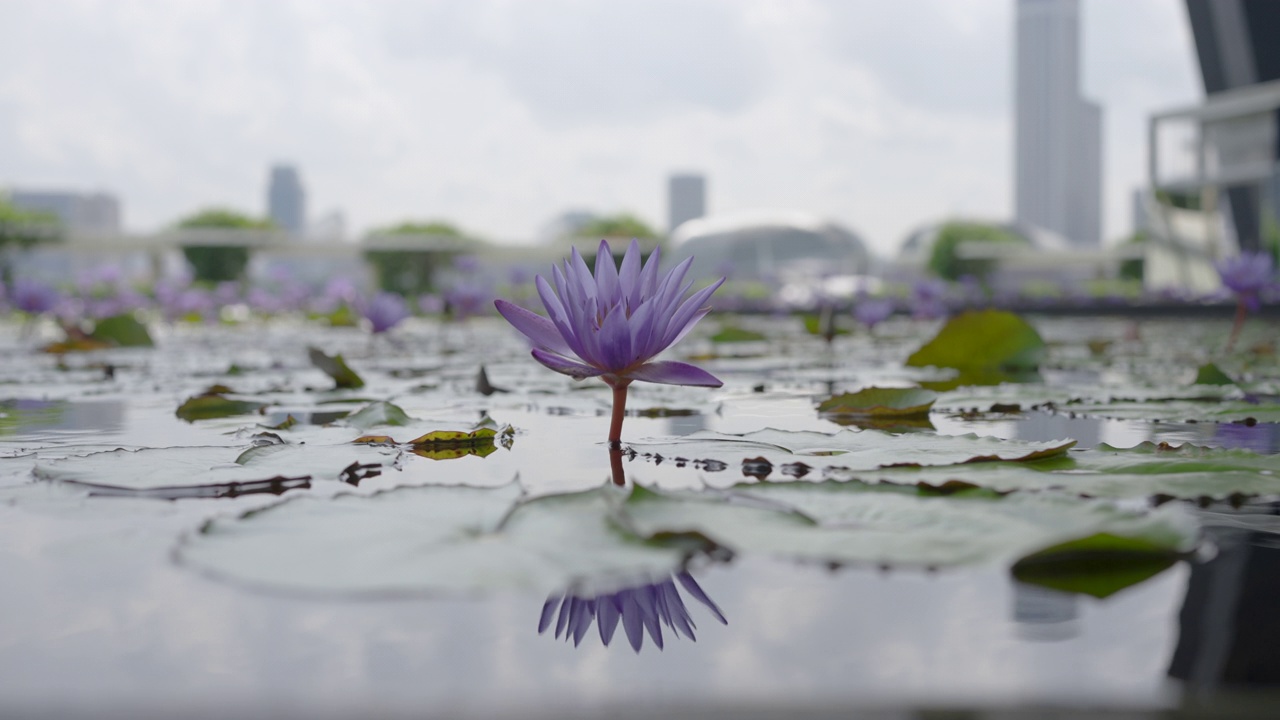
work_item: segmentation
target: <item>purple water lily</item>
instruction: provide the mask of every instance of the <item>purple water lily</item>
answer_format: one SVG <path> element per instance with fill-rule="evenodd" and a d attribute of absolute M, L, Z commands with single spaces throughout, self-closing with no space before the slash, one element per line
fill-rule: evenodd
<path fill-rule="evenodd" d="M 396 293 L 382 292 L 375 295 L 367 301 L 360 303 L 359 311 L 364 318 L 369 321 L 373 333 L 378 334 L 385 332 L 393 328 L 409 316 L 410 312 L 403 298 Z"/>
<path fill-rule="evenodd" d="M 1214 263 L 1224 286 L 1236 294 L 1238 304 L 1234 325 L 1227 344 L 1227 351 L 1231 350 L 1243 325 L 1247 312 L 1257 312 L 1261 306 L 1261 296 L 1263 292 L 1270 289 L 1275 283 L 1275 273 L 1274 260 L 1271 254 L 1266 252 L 1244 252 L 1237 256 Z"/>
<path fill-rule="evenodd" d="M 576 248 L 562 268 L 552 267 L 553 287 L 540 275 L 534 280 L 549 319 L 501 299 L 494 301 L 499 312 L 533 343 L 532 356 L 548 368 L 580 380 L 598 376 L 613 388 L 614 407 L 609 439 L 612 444 L 619 443 L 628 385 L 635 380 L 678 385 L 720 387 L 721 381 L 700 368 L 681 362 L 653 360 L 657 355 L 685 336 L 710 309 L 704 305 L 725 278 L 685 297 L 693 283 L 682 284 L 693 258 L 686 259 L 660 279 L 658 269 L 661 254 L 656 249 L 642 268 L 639 243 L 633 239 L 618 269 L 606 242 L 600 242 L 594 277 Z"/>
<path fill-rule="evenodd" d="M 695 632 L 696 626 L 672 578 L 668 577 L 664 581 L 636 586 L 611 593 L 586 596 L 570 593 L 563 597 L 553 595 L 544 603 L 537 632 L 544 633 L 555 620 L 555 636 L 573 640 L 576 647 L 595 622 L 604 646 L 609 645 L 620 623 L 632 648 L 638 653 L 643 645 L 645 633 L 660 650 L 664 646 L 662 626 L 666 625 L 678 638 L 681 634 L 696 642 Z M 721 611 L 689 574 L 682 571 L 675 576 L 688 594 L 708 608 L 721 623 L 727 625 L 727 620 Z"/>
<path fill-rule="evenodd" d="M 38 281 L 21 278 L 14 282 L 11 292 L 10 301 L 14 308 L 27 314 L 38 315 L 51 311 L 58 305 L 62 297 L 58 290 L 51 286 Z"/>
<path fill-rule="evenodd" d="M 891 316 L 896 308 L 893 300 L 886 298 L 877 298 L 865 297 L 857 300 L 854 306 L 853 313 L 855 320 L 870 330 Z"/>

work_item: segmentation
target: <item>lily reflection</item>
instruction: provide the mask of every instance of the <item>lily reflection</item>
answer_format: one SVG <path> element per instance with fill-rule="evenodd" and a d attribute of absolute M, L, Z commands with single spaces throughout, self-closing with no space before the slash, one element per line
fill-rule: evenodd
<path fill-rule="evenodd" d="M 608 593 L 586 595 L 572 590 L 564 595 L 551 595 L 542 608 L 538 631 L 541 635 L 555 623 L 555 638 L 572 639 L 576 648 L 588 632 L 592 624 L 596 624 L 602 642 L 607 648 L 620 624 L 629 643 L 638 654 L 647 635 L 660 650 L 664 647 L 663 624 L 677 637 L 682 635 L 694 642 L 696 626 L 675 584 L 677 579 L 685 592 L 703 605 L 723 624 L 727 625 L 727 619 L 689 573 L 681 572 L 660 582 L 639 585 Z"/>

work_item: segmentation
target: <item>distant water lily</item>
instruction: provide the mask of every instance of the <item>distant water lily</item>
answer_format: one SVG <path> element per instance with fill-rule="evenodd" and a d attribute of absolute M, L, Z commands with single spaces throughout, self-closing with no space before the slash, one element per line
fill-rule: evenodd
<path fill-rule="evenodd" d="M 62 297 L 60 293 L 53 287 L 35 280 L 19 279 L 13 283 L 10 300 L 13 307 L 18 310 L 31 315 L 39 315 L 53 310 L 59 303 Z"/>
<path fill-rule="evenodd" d="M 598 376 L 613 388 L 613 409 L 609 440 L 619 444 L 628 386 L 635 380 L 680 385 L 719 387 L 722 382 L 702 369 L 682 362 L 653 360 L 657 355 L 684 337 L 709 310 L 704 304 L 725 279 L 685 297 L 693 283 L 682 284 L 693 258 L 686 259 L 664 276 L 659 278 L 660 253 L 656 249 L 642 268 L 639 243 L 633 239 L 618 269 L 606 241 L 602 241 L 598 250 L 594 277 L 576 248 L 562 268 L 552 267 L 553 288 L 541 275 L 534 280 L 549 319 L 501 299 L 494 301 L 499 313 L 532 342 L 532 356 L 548 368 L 580 380 Z"/>
<path fill-rule="evenodd" d="M 1234 325 L 1227 346 L 1228 352 L 1233 347 L 1243 325 L 1247 312 L 1256 312 L 1261 308 L 1261 294 L 1272 287 L 1275 281 L 1274 259 L 1269 252 L 1246 252 L 1235 257 L 1222 260 L 1215 264 L 1223 285 L 1235 293 L 1238 303 Z"/>
<path fill-rule="evenodd" d="M 410 312 L 403 298 L 398 294 L 386 292 L 382 292 L 375 295 L 370 299 L 361 303 L 359 309 L 360 313 L 370 324 L 371 331 L 375 334 L 381 334 L 393 328 L 409 316 Z"/>
<path fill-rule="evenodd" d="M 664 645 L 662 626 L 666 626 L 678 637 L 682 635 L 696 642 L 695 632 L 696 626 L 672 578 L 668 577 L 664 581 L 632 587 L 615 592 L 590 596 L 574 594 L 550 597 L 543 606 L 538 629 L 540 635 L 555 623 L 555 637 L 569 639 L 577 646 L 595 622 L 603 644 L 608 647 L 620 623 L 632 647 L 637 653 L 642 648 L 646 632 L 660 650 Z M 675 576 L 688 594 L 707 607 L 722 624 L 727 624 L 727 619 L 689 573 L 680 572 Z"/>
<path fill-rule="evenodd" d="M 894 301 L 887 298 L 879 298 L 863 297 L 856 301 L 853 310 L 855 320 L 870 330 L 891 316 L 895 309 Z"/>

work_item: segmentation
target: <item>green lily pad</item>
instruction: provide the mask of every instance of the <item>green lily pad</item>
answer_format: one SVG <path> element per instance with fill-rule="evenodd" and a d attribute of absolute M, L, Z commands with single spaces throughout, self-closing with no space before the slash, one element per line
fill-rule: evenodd
<path fill-rule="evenodd" d="M 748 458 L 759 457 L 775 465 L 796 461 L 797 457 L 831 457 L 829 464 L 838 464 L 847 468 L 862 469 L 903 466 L 949 465 L 990 461 L 1028 462 L 1064 454 L 1076 444 L 1074 440 L 1039 442 L 1003 440 L 971 434 L 959 436 L 927 435 L 896 435 L 876 430 L 842 430 L 833 434 L 805 431 L 765 430 L 739 435 L 700 431 L 675 440 L 630 442 L 629 447 L 639 453 L 667 457 L 739 463 Z"/>
<path fill-rule="evenodd" d="M 347 365 L 341 354 L 331 356 L 314 347 L 310 347 L 308 351 L 310 360 L 313 365 L 327 374 L 334 380 L 336 389 L 356 389 L 364 387 L 365 383 L 363 379 Z"/>
<path fill-rule="evenodd" d="M 392 426 L 401 427 L 410 423 L 414 420 L 402 409 L 396 405 L 385 401 L 376 401 L 363 407 L 357 411 L 345 417 L 344 424 L 363 430 L 381 426 Z"/>
<path fill-rule="evenodd" d="M 527 499 L 515 483 L 493 488 L 438 486 L 401 488 L 368 496 L 340 495 L 330 499 L 300 497 L 232 519 L 216 519 L 180 544 L 175 554 L 179 562 L 200 572 L 243 585 L 277 591 L 348 596 L 420 594 L 466 595 L 500 589 L 525 588 L 549 593 L 587 579 L 601 585 L 678 570 L 684 553 L 681 549 L 648 544 L 620 530 L 609 518 L 624 491 L 608 488 Z"/>
<path fill-rule="evenodd" d="M 1200 385 L 1214 385 L 1219 386 L 1236 385 L 1235 381 L 1233 380 L 1214 363 L 1209 363 L 1199 367 L 1193 384 Z"/>
<path fill-rule="evenodd" d="M 976 377 L 995 372 L 1035 371 L 1044 356 L 1046 345 L 1036 330 L 1018 315 L 1006 311 L 992 310 L 966 311 L 952 318 L 941 328 L 936 336 L 907 358 L 906 365 L 913 367 L 928 367 L 953 368 Z"/>
<path fill-rule="evenodd" d="M 1011 570 L 1013 576 L 1020 581 L 1067 592 L 1084 594 L 1099 598 L 1106 598 L 1124 589 L 1141 583 L 1168 569 L 1178 560 L 1181 554 L 1168 546 L 1142 538 L 1116 536 L 1109 533 L 1099 533 L 1045 548 L 1016 561 Z"/>
<path fill-rule="evenodd" d="M 818 407 L 819 414 L 840 416 L 886 418 L 914 418 L 927 417 L 930 409 L 938 397 L 933 391 L 920 388 L 890 388 L 870 387 L 851 393 L 846 393 L 832 397 L 820 403 Z"/>
<path fill-rule="evenodd" d="M 721 343 L 758 342 L 767 340 L 767 336 L 762 333 L 732 325 L 728 325 L 723 327 L 715 334 L 710 338 L 712 342 Z"/>
<path fill-rule="evenodd" d="M 266 407 L 267 403 L 255 400 L 235 399 L 219 393 L 207 393 L 189 398 L 176 409 L 175 414 L 178 418 L 190 422 L 200 420 L 222 418 L 255 413 Z"/>
<path fill-rule="evenodd" d="M 89 336 L 94 340 L 119 347 L 154 347 L 154 342 L 145 325 L 132 314 L 121 314 L 98 320 Z"/>

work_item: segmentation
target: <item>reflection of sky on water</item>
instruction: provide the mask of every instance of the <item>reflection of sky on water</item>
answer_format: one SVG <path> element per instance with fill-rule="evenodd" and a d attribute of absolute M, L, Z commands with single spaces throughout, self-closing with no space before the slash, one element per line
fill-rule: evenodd
<path fill-rule="evenodd" d="M 20 437 L 66 433 L 115 433 L 123 426 L 126 404 L 123 400 L 79 401 L 75 402 L 18 399 L 0 401 L 0 434 Z"/>

